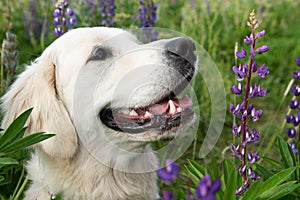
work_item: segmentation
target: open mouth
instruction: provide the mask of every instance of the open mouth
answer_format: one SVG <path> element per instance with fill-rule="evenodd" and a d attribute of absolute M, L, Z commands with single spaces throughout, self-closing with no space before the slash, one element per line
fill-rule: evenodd
<path fill-rule="evenodd" d="M 155 103 L 145 107 L 132 109 L 113 109 L 109 107 L 104 109 L 100 111 L 100 118 L 103 123 L 108 127 L 115 130 L 128 133 L 135 134 L 143 132 L 150 130 L 155 130 L 161 133 L 165 131 L 169 130 L 174 127 L 180 126 L 181 124 L 191 120 L 195 113 L 191 110 L 192 102 L 189 97 L 185 96 L 182 98 L 178 98 L 173 95 L 170 95 Z"/>

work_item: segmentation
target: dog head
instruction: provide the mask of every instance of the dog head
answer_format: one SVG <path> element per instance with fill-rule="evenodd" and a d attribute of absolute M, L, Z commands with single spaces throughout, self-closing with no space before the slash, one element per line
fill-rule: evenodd
<path fill-rule="evenodd" d="M 36 61 L 21 74 L 8 92 L 3 98 L 3 108 L 5 115 L 3 122 L 3 127 L 7 127 L 17 115 L 29 108 L 34 107 L 28 123 L 28 132 L 43 131 L 57 134 L 54 138 L 42 142 L 38 145 L 49 155 L 64 158 L 72 157 L 82 140 L 91 143 L 99 139 L 103 142 L 103 137 L 121 146 L 126 145 L 132 141 L 141 145 L 166 137 L 174 137 L 178 129 L 189 123 L 194 117 L 191 100 L 187 96 L 179 97 L 194 76 L 196 63 L 195 46 L 191 39 L 181 38 L 165 39 L 143 44 L 133 35 L 120 29 L 112 28 L 79 28 L 66 33 L 51 44 Z M 96 148 L 102 145 L 98 143 L 91 148 Z"/>

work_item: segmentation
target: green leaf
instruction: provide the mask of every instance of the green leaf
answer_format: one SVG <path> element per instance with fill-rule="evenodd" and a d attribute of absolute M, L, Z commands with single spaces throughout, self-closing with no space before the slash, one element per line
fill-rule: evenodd
<path fill-rule="evenodd" d="M 261 165 L 257 164 L 256 165 L 256 166 L 258 170 L 261 174 L 262 175 L 264 180 L 266 180 L 275 174 L 273 173 Z"/>
<path fill-rule="evenodd" d="M 279 148 L 281 156 L 283 159 L 284 167 L 287 168 L 296 166 L 295 157 L 290 146 L 288 144 L 282 137 L 278 136 L 278 140 Z"/>
<path fill-rule="evenodd" d="M 229 200 L 235 200 L 236 198 L 236 194 L 237 176 L 237 171 L 233 165 L 231 161 L 227 160 L 224 160 L 223 163 L 223 167 L 225 183 L 226 189 L 225 187 L 224 195 L 224 199 Z M 226 178 L 225 176 L 226 173 Z"/>
<path fill-rule="evenodd" d="M 246 191 L 244 195 L 241 199 L 242 200 L 255 200 L 257 197 L 260 191 L 262 183 L 262 180 L 261 179 L 252 184 L 248 190 Z"/>
<path fill-rule="evenodd" d="M 296 184 L 295 185 L 296 181 L 289 181 L 291 182 L 287 182 L 272 188 L 266 191 L 259 195 L 259 198 L 264 199 L 270 199 L 274 200 L 285 196 L 294 191 L 295 189 L 300 187 L 300 184 Z"/>
<path fill-rule="evenodd" d="M 212 161 L 212 167 L 213 165 L 212 170 L 213 174 L 212 179 L 219 178 L 220 178 L 219 169 L 217 161 L 218 160 L 214 157 Z"/>
<path fill-rule="evenodd" d="M 279 191 L 268 199 L 273 200 L 279 199 L 290 194 L 295 190 L 299 188 L 300 188 L 300 184 L 298 183 L 299 184 L 295 184 L 288 187 L 286 186 L 281 188 L 277 188 L 278 190 Z"/>
<path fill-rule="evenodd" d="M 281 169 L 282 167 L 281 162 L 271 158 L 267 157 L 263 157 L 263 160 L 267 162 L 276 168 Z"/>
<path fill-rule="evenodd" d="M 29 116 L 32 111 L 32 107 L 31 109 L 29 109 L 24 112 L 14 120 L 10 126 L 9 126 L 0 139 L 0 151 L 1 149 L 1 148 L 10 143 L 17 138 L 23 137 L 21 130 L 22 132 L 22 130 Z M 21 132 L 21 135 L 20 133 Z"/>
<path fill-rule="evenodd" d="M 290 178 L 293 172 L 295 171 L 296 167 L 292 167 L 281 171 L 271 177 L 262 184 L 261 193 L 262 193 L 280 184 L 285 181 L 289 178 Z"/>
<path fill-rule="evenodd" d="M 0 183 L 6 179 L 4 177 L 0 175 Z"/>
<path fill-rule="evenodd" d="M 18 164 L 18 161 L 12 158 L 8 157 L 3 157 L 5 158 L 0 158 L 0 163 L 1 165 L 5 165 Z"/>
<path fill-rule="evenodd" d="M 190 166 L 185 166 L 186 169 L 189 174 L 190 174 L 192 183 L 196 185 L 198 184 L 200 179 L 197 174 L 197 172 L 195 172 L 193 168 Z"/>
<path fill-rule="evenodd" d="M 45 134 L 42 132 L 38 133 L 35 133 L 27 136 L 23 138 L 21 138 L 15 141 L 9 145 L 7 145 L 4 149 L 3 147 L 3 151 L 7 152 L 11 152 L 20 150 L 32 145 L 49 138 L 54 136 L 56 134 Z"/>
<path fill-rule="evenodd" d="M 200 177 L 204 176 L 205 172 L 205 168 L 203 167 L 197 162 L 193 160 L 191 160 L 189 159 L 188 161 L 190 165 L 190 166 L 194 168 L 194 170 L 198 172 L 199 175 L 200 173 Z"/>
<path fill-rule="evenodd" d="M 225 184 L 228 180 L 228 179 L 231 169 L 235 168 L 235 167 L 231 161 L 226 159 L 225 161 L 224 159 L 222 166 L 223 166 L 224 178 Z"/>

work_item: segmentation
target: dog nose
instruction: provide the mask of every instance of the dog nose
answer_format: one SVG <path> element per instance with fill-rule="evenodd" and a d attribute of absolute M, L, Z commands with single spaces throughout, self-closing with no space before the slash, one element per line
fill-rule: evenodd
<path fill-rule="evenodd" d="M 165 45 L 165 47 L 167 51 L 173 59 L 184 59 L 188 61 L 192 64 L 194 64 L 196 60 L 196 56 L 194 52 L 196 49 L 195 45 L 193 41 L 187 38 L 181 37 L 182 38 L 177 38 L 172 40 Z"/>

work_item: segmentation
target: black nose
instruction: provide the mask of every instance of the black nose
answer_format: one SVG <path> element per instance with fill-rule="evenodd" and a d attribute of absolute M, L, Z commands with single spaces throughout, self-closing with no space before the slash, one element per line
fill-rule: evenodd
<path fill-rule="evenodd" d="M 165 45 L 165 48 L 170 57 L 174 59 L 184 59 L 191 63 L 193 65 L 194 65 L 196 60 L 196 56 L 194 52 L 196 49 L 195 45 L 193 41 L 187 38 L 181 37 L 182 38 L 177 38 L 172 40 Z"/>

